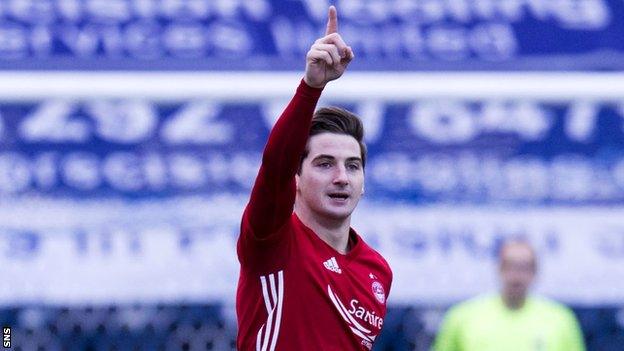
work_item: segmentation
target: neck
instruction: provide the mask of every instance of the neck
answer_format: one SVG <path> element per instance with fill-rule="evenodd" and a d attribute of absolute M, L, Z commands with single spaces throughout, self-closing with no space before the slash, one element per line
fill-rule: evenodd
<path fill-rule="evenodd" d="M 503 294 L 502 298 L 505 305 L 508 309 L 512 310 L 516 310 L 520 309 L 524 306 L 526 299 L 526 297 L 517 297 L 519 298 L 507 296 Z"/>
<path fill-rule="evenodd" d="M 349 251 L 349 242 L 350 216 L 344 219 L 340 219 L 321 217 L 313 213 L 307 208 L 303 206 L 299 206 L 295 205 L 295 212 L 304 225 L 313 230 L 316 235 L 333 248 L 340 253 L 345 254 Z"/>

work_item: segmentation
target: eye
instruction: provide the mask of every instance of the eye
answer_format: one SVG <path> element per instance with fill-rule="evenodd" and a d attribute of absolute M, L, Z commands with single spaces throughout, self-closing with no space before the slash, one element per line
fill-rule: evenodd
<path fill-rule="evenodd" d="M 355 171 L 360 169 L 360 165 L 357 163 L 351 163 L 347 165 L 348 169 L 351 170 Z"/>
<path fill-rule="evenodd" d="M 331 163 L 327 162 L 322 162 L 316 165 L 319 167 L 322 168 L 327 168 L 331 167 Z"/>

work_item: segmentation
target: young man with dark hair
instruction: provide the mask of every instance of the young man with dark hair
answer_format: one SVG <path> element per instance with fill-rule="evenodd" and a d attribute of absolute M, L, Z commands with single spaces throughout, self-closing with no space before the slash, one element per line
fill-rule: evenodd
<path fill-rule="evenodd" d="M 326 35 L 315 42 L 307 54 L 305 75 L 295 95 L 273 128 L 263 154 L 262 163 L 247 206 L 243 215 L 237 249 L 241 269 L 237 293 L 237 310 L 239 329 L 237 344 L 238 350 L 325 350 L 370 350 L 383 325 L 392 277 L 391 269 L 381 255 L 368 246 L 350 226 L 351 215 L 364 191 L 364 167 L 366 155 L 361 121 L 348 111 L 337 108 L 325 108 L 313 113 L 324 86 L 342 75 L 354 55 L 337 32 L 337 10 L 331 5 Z"/>

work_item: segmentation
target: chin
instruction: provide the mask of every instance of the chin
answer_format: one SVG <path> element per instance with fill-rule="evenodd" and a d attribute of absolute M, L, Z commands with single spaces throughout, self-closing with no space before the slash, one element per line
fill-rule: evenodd
<path fill-rule="evenodd" d="M 349 218 L 353 211 L 353 209 L 349 210 L 329 210 L 325 209 L 327 210 L 322 211 L 323 216 L 334 220 L 344 220 Z"/>
<path fill-rule="evenodd" d="M 526 298 L 527 292 L 523 290 L 520 290 L 516 291 L 511 291 L 510 294 L 511 297 L 516 300 L 521 300 L 525 298 Z"/>

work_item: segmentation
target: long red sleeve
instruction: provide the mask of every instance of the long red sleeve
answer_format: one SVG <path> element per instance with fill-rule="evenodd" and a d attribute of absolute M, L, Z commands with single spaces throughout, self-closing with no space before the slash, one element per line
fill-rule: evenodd
<path fill-rule="evenodd" d="M 244 213 L 241 235 L 253 236 L 245 239 L 259 240 L 266 239 L 276 232 L 292 215 L 296 192 L 295 181 L 295 176 L 300 164 L 300 159 L 306 145 L 313 114 L 322 90 L 310 87 L 302 80 L 294 96 L 276 123 L 271 132 L 263 154 L 262 163 L 252 191 L 250 200 Z"/>

